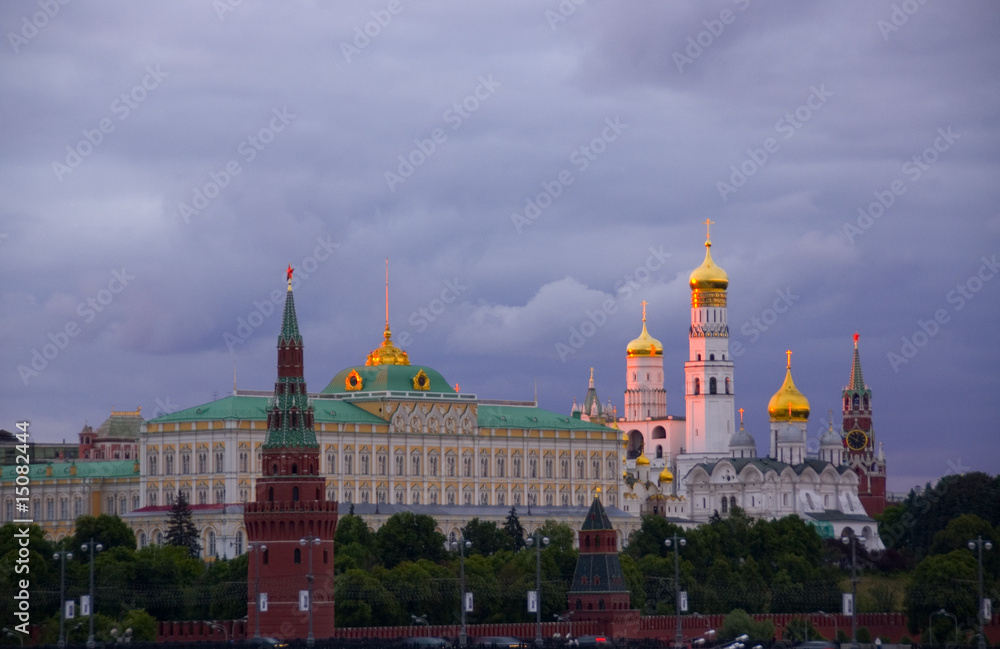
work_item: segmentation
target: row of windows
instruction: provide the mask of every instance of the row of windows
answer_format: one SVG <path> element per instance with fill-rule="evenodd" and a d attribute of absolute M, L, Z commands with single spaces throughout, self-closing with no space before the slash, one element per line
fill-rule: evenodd
<path fill-rule="evenodd" d="M 442 496 L 436 488 L 431 488 L 427 495 L 427 504 L 436 505 L 443 503 L 449 505 L 458 505 L 458 494 L 454 491 L 446 491 Z M 355 493 L 353 488 L 344 488 L 342 502 L 348 503 L 355 502 L 366 504 L 372 502 L 372 490 L 366 486 L 357 490 L 358 501 L 354 501 Z M 497 505 L 502 506 L 508 505 L 505 490 L 497 491 L 492 499 L 488 491 L 480 490 L 477 503 L 481 506 Z M 512 505 L 517 506 L 524 504 L 539 506 L 539 495 L 532 490 L 524 497 L 520 490 L 514 490 L 510 497 Z M 421 489 L 411 490 L 409 503 L 406 502 L 406 489 L 396 489 L 394 493 L 394 504 L 406 504 L 421 505 Z M 384 488 L 376 488 L 375 493 L 375 502 L 383 504 L 388 504 L 389 490 Z M 462 505 L 475 505 L 477 500 L 472 490 L 465 490 L 462 496 Z M 558 501 L 559 506 L 570 506 L 573 502 L 569 493 L 560 493 Z M 543 499 L 545 506 L 556 506 L 556 493 L 545 493 Z M 587 494 L 577 493 L 575 499 L 575 506 L 585 506 L 587 502 Z M 327 500 L 337 500 L 337 489 L 331 488 L 327 490 Z M 606 494 L 606 499 L 609 506 L 617 506 L 615 494 Z"/>
<path fill-rule="evenodd" d="M 442 472 L 438 455 L 432 454 L 427 459 L 427 477 L 458 477 L 459 465 L 462 477 L 491 477 L 506 478 L 508 471 L 507 459 L 499 456 L 492 461 L 487 457 L 480 457 L 477 464 L 472 456 L 463 457 L 460 466 L 455 456 L 446 456 Z M 521 457 L 510 458 L 510 478 L 539 478 L 539 463 L 537 458 L 529 458 L 525 467 Z M 358 456 L 358 475 L 372 475 L 370 454 L 363 453 Z M 388 475 L 388 454 L 377 454 L 374 475 Z M 555 459 L 547 458 L 541 463 L 542 477 L 546 479 L 555 479 Z M 343 456 L 343 475 L 355 474 L 354 454 L 348 453 Z M 398 453 L 394 458 L 394 475 L 405 475 L 406 463 L 404 454 Z M 422 476 L 422 457 L 414 454 L 410 460 L 411 476 Z M 602 463 L 600 459 L 591 459 L 589 479 L 601 479 Z M 568 458 L 559 459 L 558 478 L 570 479 L 570 462 Z M 338 475 L 338 454 L 327 453 L 327 469 L 330 474 Z M 575 461 L 575 479 L 585 479 L 586 460 L 580 458 Z M 616 476 L 618 459 L 613 456 L 607 460 L 607 476 Z"/>
<path fill-rule="evenodd" d="M 202 505 L 210 504 L 208 499 L 209 491 L 207 488 L 199 488 L 196 492 L 197 501 L 191 501 L 192 493 L 190 489 L 185 488 L 180 490 L 188 503 Z M 219 486 L 214 489 L 213 493 L 214 499 L 211 503 L 218 504 L 226 504 L 226 491 L 224 486 Z M 157 506 L 159 489 L 152 487 L 147 492 L 147 506 Z M 163 490 L 164 505 L 173 505 L 175 498 L 175 492 L 173 488 L 168 487 Z M 249 494 L 247 489 L 241 489 L 241 502 L 248 502 L 248 498 Z"/>
<path fill-rule="evenodd" d="M 36 497 L 31 504 L 31 512 L 35 521 L 72 521 L 84 514 L 83 497 L 78 495 L 72 499 L 72 508 L 68 497 L 60 497 L 57 502 L 56 497 L 49 497 L 44 500 Z M 127 513 L 140 507 L 139 494 L 133 494 L 131 498 L 131 511 L 129 507 L 129 499 L 127 495 L 122 494 L 117 496 L 108 494 L 105 498 L 104 509 L 102 513 L 119 515 Z M 9 497 L 4 506 L 5 520 L 9 521 L 15 519 L 15 500 Z M 24 518 L 24 512 L 20 512 L 17 518 Z"/>
<path fill-rule="evenodd" d="M 158 475 L 159 467 L 159 453 L 149 453 L 147 460 L 146 471 L 148 475 Z M 173 475 L 175 467 L 175 457 L 173 452 L 166 452 L 163 456 L 163 475 Z M 201 452 L 196 455 L 197 473 L 207 473 L 208 465 L 208 452 Z M 182 453 L 180 457 L 180 474 L 191 474 L 191 453 Z M 224 451 L 215 451 L 214 456 L 214 473 L 224 473 Z M 247 471 L 246 466 L 241 453 L 241 471 Z"/>
<path fill-rule="evenodd" d="M 717 383 L 717 379 L 714 377 L 710 377 L 709 382 L 709 389 L 708 394 L 718 394 Z M 697 376 L 694 380 L 693 389 L 693 394 L 697 395 L 701 394 L 701 380 Z M 725 390 L 724 394 L 731 394 L 731 380 L 727 376 L 725 379 Z"/>
<path fill-rule="evenodd" d="M 204 535 L 204 540 L 202 552 L 202 556 L 218 558 L 222 556 L 228 557 L 241 555 L 244 551 L 244 535 L 242 531 L 237 531 L 233 537 L 222 537 L 224 541 L 220 544 L 214 530 L 209 530 Z M 148 535 L 142 530 L 138 536 L 138 545 L 141 550 L 152 542 L 156 545 L 163 545 L 164 539 L 162 531 L 157 530 Z M 232 545 L 225 544 L 228 538 L 232 539 Z"/>

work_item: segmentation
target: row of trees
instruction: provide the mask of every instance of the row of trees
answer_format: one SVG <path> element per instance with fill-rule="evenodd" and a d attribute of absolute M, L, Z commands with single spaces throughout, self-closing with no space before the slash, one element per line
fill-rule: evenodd
<path fill-rule="evenodd" d="M 659 517 L 645 517 L 620 557 L 633 605 L 645 614 L 674 613 L 674 554 L 663 541 L 677 533 L 688 542 L 679 552 L 681 587 L 689 593 L 690 610 L 708 614 L 734 611 L 797 613 L 839 610 L 841 593 L 849 588 L 850 555 L 838 539 L 822 539 L 813 527 L 795 516 L 772 521 L 752 519 L 738 508 L 695 529 L 684 530 Z M 75 535 L 57 543 L 47 542 L 38 526 L 30 529 L 29 554 L 32 621 L 48 618 L 50 629 L 58 625 L 59 566 L 51 557 L 59 548 L 75 552 L 66 569 L 67 598 L 77 599 L 88 590 L 89 565 L 79 546 L 93 538 L 105 548 L 96 558 L 98 629 L 132 627 L 135 639 L 152 638 L 154 619 L 238 619 L 247 614 L 247 556 L 207 563 L 198 558 L 197 535 L 186 507 L 177 507 L 166 537 L 172 545 L 137 549 L 133 533 L 121 519 L 111 516 L 79 517 Z M 903 504 L 888 508 L 880 524 L 889 531 L 889 550 L 870 554 L 859 548 L 858 561 L 864 575 L 880 573 L 906 588 L 859 601 L 859 611 L 906 610 L 913 633 L 922 632 L 931 613 L 945 607 L 968 629 L 975 625 L 977 556 L 966 547 L 969 540 L 981 537 L 1000 545 L 1000 525 L 969 510 L 996 517 L 1000 493 L 996 479 L 972 474 L 948 480 L 946 486 L 912 493 Z M 337 626 L 409 624 L 412 615 L 426 616 L 431 624 L 457 622 L 459 557 L 429 516 L 400 512 L 375 531 L 360 517 L 349 513 L 340 518 L 335 539 Z M 525 548 L 525 532 L 513 507 L 503 525 L 471 519 L 461 532 L 472 545 L 466 552 L 466 585 L 476 599 L 469 623 L 531 621 L 525 605 L 526 592 L 534 588 L 535 550 Z M 541 553 L 542 609 L 545 620 L 566 610 L 567 591 L 576 566 L 575 529 L 549 520 L 540 531 L 551 540 Z M 0 592 L 16 592 L 20 575 L 14 571 L 19 552 L 14 525 L 0 530 Z M 985 595 L 998 599 L 999 548 L 984 554 Z M 0 599 L 0 617 L 13 620 L 14 600 Z M 948 620 L 938 616 L 934 623 L 948 625 Z M 945 521 L 944 508 L 956 513 Z M 950 631 L 935 627 L 936 637 Z"/>

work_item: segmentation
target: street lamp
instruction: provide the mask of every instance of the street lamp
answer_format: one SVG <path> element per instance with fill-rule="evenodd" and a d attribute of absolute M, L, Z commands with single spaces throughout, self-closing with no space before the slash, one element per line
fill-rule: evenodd
<path fill-rule="evenodd" d="M 526 545 L 529 547 L 535 546 L 536 550 L 536 635 L 535 642 L 536 646 L 541 646 L 543 643 L 541 625 L 541 607 L 542 599 L 541 595 L 540 568 L 540 556 L 542 547 L 549 544 L 549 537 L 540 537 L 540 530 L 536 530 L 535 534 L 526 540 Z"/>
<path fill-rule="evenodd" d="M 250 542 L 248 545 L 249 549 L 254 552 L 255 562 L 255 626 L 254 639 L 260 639 L 260 631 L 260 554 L 267 551 L 267 545 L 261 542 Z"/>
<path fill-rule="evenodd" d="M 221 629 L 224 633 L 224 638 L 227 645 L 229 642 L 229 635 L 228 630 L 223 624 L 216 622 L 209 622 L 210 627 L 213 629 Z"/>
<path fill-rule="evenodd" d="M 90 587 L 89 596 L 89 633 L 87 643 L 88 649 L 93 649 L 95 645 L 94 630 L 94 619 L 96 612 L 94 588 L 94 564 L 95 554 L 103 550 L 103 545 L 91 538 L 89 543 L 84 543 L 81 547 L 82 552 L 86 553 L 89 552 L 89 583 Z"/>
<path fill-rule="evenodd" d="M 819 610 L 817 613 L 818 614 L 825 617 L 829 617 L 834 620 L 835 630 L 833 641 L 835 644 L 838 640 L 839 633 L 838 620 L 836 615 Z M 853 602 L 852 604 L 852 610 L 853 608 Z"/>
<path fill-rule="evenodd" d="M 460 553 L 460 615 L 461 625 L 459 637 L 459 645 L 464 647 L 467 643 L 466 622 L 466 592 L 464 566 L 464 551 L 472 546 L 471 541 L 465 540 L 463 535 L 463 538 L 457 541 L 451 541 L 450 544 L 453 550 L 457 548 Z"/>
<path fill-rule="evenodd" d="M 676 626 L 675 647 L 679 647 L 683 646 L 683 637 L 681 613 L 681 601 L 679 585 L 679 548 L 686 545 L 686 539 L 679 536 L 675 533 L 672 537 L 665 540 L 665 546 L 674 550 L 675 576 L 674 584 L 675 588 L 675 602 Z"/>
<path fill-rule="evenodd" d="M 858 579 L 856 575 L 856 556 L 857 538 L 852 532 L 851 534 L 842 536 L 842 543 L 851 546 L 851 584 L 852 588 L 851 607 L 851 645 L 852 649 L 858 649 L 857 640 L 857 630 L 856 617 L 857 607 L 856 596 Z"/>
<path fill-rule="evenodd" d="M 417 626 L 421 625 L 428 626 L 427 613 L 421 616 L 413 615 L 411 613 L 411 626 Z"/>
<path fill-rule="evenodd" d="M 972 540 L 968 542 L 969 549 L 974 551 L 978 550 L 978 606 L 977 619 L 979 623 L 978 645 L 978 649 L 985 649 L 986 645 L 983 626 L 987 622 L 986 618 L 985 603 L 983 592 L 983 550 L 992 550 L 992 543 L 988 540 L 984 540 L 980 535 L 976 540 Z"/>
<path fill-rule="evenodd" d="M 52 556 L 55 560 L 60 561 L 61 566 L 60 579 L 60 628 L 57 646 L 61 649 L 66 645 L 66 639 L 64 630 L 65 626 L 65 612 L 66 608 L 65 595 L 65 564 L 67 559 L 72 559 L 73 555 L 72 552 L 64 551 L 58 551 Z"/>
<path fill-rule="evenodd" d="M 955 644 L 958 645 L 958 630 L 957 617 L 942 608 L 934 612 L 929 617 L 929 624 L 928 628 L 930 637 L 930 645 L 933 646 L 933 632 L 932 621 L 935 616 L 948 616 L 953 622 L 955 633 Z"/>
<path fill-rule="evenodd" d="M 1 632 L 6 636 L 16 637 L 19 640 L 20 646 L 23 646 L 23 638 L 21 634 L 12 630 L 8 628 L 4 627 Z"/>
<path fill-rule="evenodd" d="M 308 647 L 313 647 L 315 642 L 313 630 L 313 583 L 314 579 L 313 570 L 313 547 L 320 544 L 320 539 L 313 535 L 309 535 L 301 538 L 299 542 L 301 546 L 308 546 L 308 572 L 307 576 L 308 588 L 308 633 L 306 643 Z"/>
<path fill-rule="evenodd" d="M 567 639 L 572 639 L 572 617 L 575 611 L 570 611 L 562 615 L 558 614 L 553 614 L 553 616 L 557 622 L 561 623 L 565 622 L 568 623 L 568 630 L 566 634 Z"/>

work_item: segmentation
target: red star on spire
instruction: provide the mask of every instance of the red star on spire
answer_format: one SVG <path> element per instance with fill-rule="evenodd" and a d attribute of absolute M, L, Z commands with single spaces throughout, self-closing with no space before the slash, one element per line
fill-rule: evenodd
<path fill-rule="evenodd" d="M 290 264 L 287 269 L 287 280 L 291 282 L 292 278 L 294 270 Z"/>

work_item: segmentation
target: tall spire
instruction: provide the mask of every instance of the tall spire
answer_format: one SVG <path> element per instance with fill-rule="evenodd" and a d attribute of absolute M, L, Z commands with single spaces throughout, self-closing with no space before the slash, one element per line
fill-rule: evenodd
<path fill-rule="evenodd" d="M 849 384 L 849 389 L 857 391 L 864 391 L 865 388 L 863 378 L 859 354 L 858 345 L 859 335 L 856 331 L 853 337 L 854 343 L 854 347 L 853 360 Z"/>
<path fill-rule="evenodd" d="M 287 272 L 288 286 L 281 330 L 278 339 L 277 379 L 275 383 L 274 394 L 268 405 L 268 430 L 263 448 L 291 448 L 318 447 L 314 429 L 314 411 L 309 401 L 304 376 L 303 353 L 303 340 L 298 328 L 293 292 L 291 286 L 293 268 L 289 266 Z"/>

